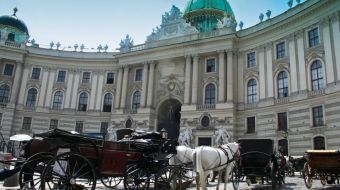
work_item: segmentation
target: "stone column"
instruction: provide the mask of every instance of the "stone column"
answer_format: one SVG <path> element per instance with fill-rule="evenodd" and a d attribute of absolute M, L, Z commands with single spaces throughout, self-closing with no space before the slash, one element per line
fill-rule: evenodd
<path fill-rule="evenodd" d="M 185 89 L 184 96 L 184 104 L 188 105 L 190 102 L 190 85 L 191 79 L 190 81 L 191 77 L 191 56 L 187 55 L 186 57 L 185 55 L 186 60 L 185 71 L 185 87 L 184 91 Z"/>
<path fill-rule="evenodd" d="M 81 73 L 80 71 L 76 71 L 74 79 L 74 81 L 72 93 L 71 107 L 72 109 L 76 109 L 77 104 L 78 100 L 77 98 L 78 96 L 78 90 L 80 81 L 80 77 Z"/>
<path fill-rule="evenodd" d="M 218 102 L 222 102 L 221 103 L 225 102 L 225 69 L 225 52 L 224 50 L 220 50 L 219 52 L 218 50 L 219 59 L 219 63 L 218 72 L 219 76 L 218 97 Z"/>
<path fill-rule="evenodd" d="M 122 85 L 122 94 L 120 106 L 121 108 L 125 108 L 126 104 L 127 89 L 128 81 L 128 76 L 129 68 L 130 67 L 126 66 L 125 65 L 124 70 Z"/>
<path fill-rule="evenodd" d="M 23 76 L 22 70 L 23 64 L 24 63 L 18 62 L 16 64 L 16 69 L 14 77 L 14 81 L 13 83 L 12 90 L 10 98 L 10 102 L 14 104 L 15 104 L 19 103 L 17 102 L 19 94 L 19 91 L 20 87 L 19 89 L 22 79 L 22 74 Z"/>
<path fill-rule="evenodd" d="M 265 93 L 266 91 L 266 83 L 265 78 L 266 80 L 265 63 L 265 59 L 264 46 L 261 46 L 259 49 L 259 79 L 259 83 L 258 88 L 260 93 L 259 96 L 260 97 L 259 100 L 267 98 L 266 97 Z"/>
<path fill-rule="evenodd" d="M 273 87 L 273 81 L 277 81 L 273 78 L 273 72 L 272 68 L 273 63 L 272 54 L 272 43 L 268 43 L 267 45 L 266 43 L 266 72 L 267 78 L 266 76 L 267 84 L 267 97 L 273 97 L 274 90 Z"/>
<path fill-rule="evenodd" d="M 297 32 L 297 40 L 298 58 L 299 76 L 299 89 L 300 91 L 307 90 L 307 86 L 306 69 L 305 58 L 304 37 L 304 33 L 301 29 L 301 31 Z"/>
<path fill-rule="evenodd" d="M 67 79 L 67 87 L 66 91 L 65 100 L 64 107 L 65 109 L 70 108 L 70 104 L 72 91 L 73 90 L 72 86 L 74 82 L 73 80 L 74 76 L 74 71 L 68 70 L 67 73 L 68 74 Z"/>
<path fill-rule="evenodd" d="M 42 79 L 41 86 L 39 96 L 38 107 L 44 107 L 44 102 L 46 95 L 46 89 L 48 78 L 49 71 L 47 70 L 50 69 L 46 67 L 44 68 L 43 69 Z"/>
<path fill-rule="evenodd" d="M 141 106 L 142 108 L 145 107 L 146 103 L 147 90 L 148 74 L 148 63 L 146 62 L 144 63 L 143 74 L 142 88 L 141 97 Z"/>
<path fill-rule="evenodd" d="M 290 68 L 290 82 L 291 92 L 296 92 L 298 91 L 298 87 L 297 70 L 296 55 L 295 40 L 295 36 L 293 33 L 289 38 L 289 50 Z"/>
<path fill-rule="evenodd" d="M 324 75 L 326 78 L 326 84 L 332 83 L 335 81 L 334 78 L 334 72 L 332 54 L 331 40 L 330 33 L 330 29 L 329 24 L 330 24 L 328 19 L 326 19 L 322 21 L 323 41 L 324 45 L 325 57 L 325 64 L 326 72 Z"/>
<path fill-rule="evenodd" d="M 227 52 L 227 102 L 233 102 L 233 71 L 234 73 L 233 66 L 233 51 L 231 50 Z"/>
<path fill-rule="evenodd" d="M 147 107 L 151 107 L 153 104 L 153 91 L 154 81 L 155 63 L 150 63 L 149 79 L 148 90 L 147 103 Z"/>
<path fill-rule="evenodd" d="M 336 68 L 337 76 L 337 80 L 340 80 L 340 45 L 340 33 L 339 18 L 339 14 L 337 13 L 331 17 L 332 28 L 334 49 L 335 55 Z"/>
<path fill-rule="evenodd" d="M 119 68 L 118 73 L 117 86 L 115 100 L 115 109 L 119 109 L 120 107 L 121 92 L 123 73 L 123 68 L 121 68 L 123 67 Z"/>
<path fill-rule="evenodd" d="M 101 103 L 103 99 L 103 88 L 104 78 L 105 72 L 100 72 L 98 79 L 97 88 L 96 102 L 95 109 L 96 110 L 98 111 L 101 110 Z"/>
<path fill-rule="evenodd" d="M 95 106 L 96 90 L 97 83 L 98 77 L 98 71 L 94 71 L 96 72 L 93 72 L 93 76 L 90 78 L 92 79 L 91 82 L 91 90 L 90 95 L 89 110 L 94 110 Z"/>
<path fill-rule="evenodd" d="M 238 62 L 237 66 L 238 70 L 238 75 L 237 83 L 236 83 L 238 88 L 238 92 L 237 97 L 238 95 L 238 100 L 239 102 L 243 102 L 245 101 L 244 96 L 244 80 L 243 76 L 244 77 L 243 73 L 244 73 L 245 62 L 244 61 L 244 52 L 239 52 L 238 55 Z"/>
<path fill-rule="evenodd" d="M 194 55 L 193 58 L 193 68 L 192 85 L 192 96 L 191 103 L 193 104 L 197 104 L 197 98 L 198 90 L 197 92 L 198 82 L 198 65 L 199 57 L 198 55 Z"/>
<path fill-rule="evenodd" d="M 46 107 L 50 108 L 51 106 L 51 101 L 52 97 L 53 93 L 52 95 L 53 92 L 52 92 L 55 80 L 55 76 L 56 72 L 57 71 L 53 70 L 51 71 L 50 72 L 48 82 L 47 90 L 45 100 L 45 107 Z"/>
<path fill-rule="evenodd" d="M 29 73 L 29 69 L 30 69 L 28 65 L 26 65 L 24 69 L 24 72 L 22 78 L 22 82 L 20 86 L 20 91 L 18 104 L 24 105 L 24 101 L 26 89 L 27 82 Z"/>

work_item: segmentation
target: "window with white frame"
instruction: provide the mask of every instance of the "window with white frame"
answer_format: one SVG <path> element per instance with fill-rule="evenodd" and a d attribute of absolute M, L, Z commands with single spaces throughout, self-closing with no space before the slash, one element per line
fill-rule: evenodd
<path fill-rule="evenodd" d="M 319 35 L 318 28 L 315 28 L 309 31 L 308 32 L 308 37 L 309 47 L 313 47 L 319 45 Z"/>
<path fill-rule="evenodd" d="M 10 87 L 8 85 L 4 84 L 5 85 L 1 85 L 0 88 L 0 103 L 8 103 L 10 94 Z"/>
<path fill-rule="evenodd" d="M 58 127 L 58 120 L 56 119 L 51 119 L 50 121 L 50 125 L 49 129 L 51 130 L 59 128 Z"/>
<path fill-rule="evenodd" d="M 104 97 L 103 108 L 103 112 L 111 112 L 112 108 L 112 95 L 111 93 L 107 93 L 107 95 L 106 93 Z"/>
<path fill-rule="evenodd" d="M 102 133 L 107 133 L 107 129 L 108 129 L 109 122 L 101 122 L 101 126 L 100 131 Z"/>
<path fill-rule="evenodd" d="M 89 83 L 90 82 L 91 72 L 83 72 L 82 83 Z"/>
<path fill-rule="evenodd" d="M 279 59 L 284 58 L 285 56 L 285 42 L 281 42 L 281 43 L 276 44 L 276 58 Z"/>
<path fill-rule="evenodd" d="M 313 91 L 322 89 L 323 87 L 323 70 L 321 62 L 318 60 L 316 60 L 312 63 L 311 68 L 311 75 L 312 89 Z"/>
<path fill-rule="evenodd" d="M 247 103 L 249 104 L 253 104 L 257 102 L 257 83 L 255 79 L 251 79 L 248 81 L 247 88 Z"/>
<path fill-rule="evenodd" d="M 4 73 L 4 75 L 8 76 L 12 76 L 14 71 L 14 65 L 12 64 L 5 64 Z"/>
<path fill-rule="evenodd" d="M 57 110 L 61 110 L 62 106 L 63 98 L 63 92 L 61 91 L 57 91 L 54 96 L 53 102 L 52 109 Z"/>
<path fill-rule="evenodd" d="M 287 112 L 282 112 L 284 113 L 279 113 L 278 112 L 277 117 L 278 131 L 283 131 L 287 132 Z"/>
<path fill-rule="evenodd" d="M 31 79 L 38 80 L 39 80 L 41 71 L 41 68 L 33 68 L 32 70 Z"/>
<path fill-rule="evenodd" d="M 35 107 L 37 99 L 37 93 L 38 93 L 36 89 L 34 88 L 32 88 L 28 90 L 26 103 L 26 107 L 33 108 Z"/>
<path fill-rule="evenodd" d="M 82 121 L 76 121 L 75 131 L 78 133 L 82 134 L 83 132 L 83 126 L 84 122 Z"/>
<path fill-rule="evenodd" d="M 66 78 L 66 71 L 62 70 L 60 70 L 58 71 L 57 82 L 64 83 Z"/>
<path fill-rule="evenodd" d="M 139 108 L 140 107 L 140 103 L 141 95 L 140 91 L 136 91 L 133 95 L 132 108 L 135 109 Z"/>
<path fill-rule="evenodd" d="M 107 84 L 114 84 L 114 73 L 112 72 L 111 72 L 107 73 L 106 85 Z"/>
<path fill-rule="evenodd" d="M 255 133 L 255 116 L 251 117 L 247 117 L 247 129 L 246 133 Z"/>
<path fill-rule="evenodd" d="M 208 84 L 205 88 L 205 99 L 204 103 L 207 104 L 215 104 L 215 99 L 216 89 L 214 84 Z"/>
<path fill-rule="evenodd" d="M 31 130 L 32 117 L 24 117 L 23 119 L 22 130 L 29 131 Z"/>
<path fill-rule="evenodd" d="M 217 67 L 215 66 L 216 64 L 215 58 L 210 58 L 206 60 L 206 71 L 207 73 L 211 72 L 215 72 L 216 70 L 215 68 Z"/>
<path fill-rule="evenodd" d="M 278 74 L 277 81 L 278 97 L 279 98 L 289 97 L 288 96 L 288 75 L 286 71 L 282 71 Z"/>
<path fill-rule="evenodd" d="M 317 150 L 324 150 L 326 149 L 325 142 L 325 138 L 322 136 L 316 136 L 318 137 L 314 137 L 313 140 L 314 149 Z"/>
<path fill-rule="evenodd" d="M 247 54 L 247 68 L 255 67 L 256 65 L 256 54 L 255 52 L 251 52 Z"/>
<path fill-rule="evenodd" d="M 135 74 L 135 81 L 142 81 L 143 74 L 143 70 L 141 69 L 136 69 Z"/>
<path fill-rule="evenodd" d="M 88 98 L 88 94 L 86 92 L 82 92 L 79 97 L 79 100 L 78 111 L 86 111 L 87 109 Z"/>
<path fill-rule="evenodd" d="M 314 127 L 323 126 L 324 124 L 323 106 L 316 106 L 318 107 L 313 107 L 312 110 L 313 121 L 313 125 Z"/>

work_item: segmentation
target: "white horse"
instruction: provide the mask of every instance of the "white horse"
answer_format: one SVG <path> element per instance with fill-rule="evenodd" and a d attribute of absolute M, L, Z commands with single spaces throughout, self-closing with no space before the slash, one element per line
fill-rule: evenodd
<path fill-rule="evenodd" d="M 234 160 L 235 155 L 239 155 L 239 147 L 238 143 L 230 143 L 219 146 L 221 148 L 215 148 L 204 146 L 198 147 L 194 150 L 193 155 L 194 170 L 198 173 L 199 177 L 199 181 L 197 183 L 197 189 L 199 190 L 201 189 L 206 190 L 206 185 L 205 181 L 207 177 L 212 170 L 221 172 L 224 169 L 226 169 L 226 178 L 225 182 L 224 189 L 226 189 L 226 184 L 228 181 L 228 176 L 231 170 L 232 163 Z M 219 178 L 217 189 L 219 188 L 220 180 Z"/>
<path fill-rule="evenodd" d="M 170 158 L 169 163 L 169 164 L 173 165 L 184 164 L 182 165 L 187 165 L 192 163 L 192 154 L 194 150 L 194 149 L 191 148 L 186 146 L 181 145 L 176 147 L 177 153 L 176 155 Z"/>

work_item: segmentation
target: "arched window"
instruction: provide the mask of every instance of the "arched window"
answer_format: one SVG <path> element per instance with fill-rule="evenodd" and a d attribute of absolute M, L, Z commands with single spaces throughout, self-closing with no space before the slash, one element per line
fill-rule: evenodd
<path fill-rule="evenodd" d="M 10 87 L 7 85 L 1 85 L 0 88 L 0 103 L 7 103 L 9 100 Z"/>
<path fill-rule="evenodd" d="M 7 37 L 7 41 L 9 41 L 14 42 L 15 38 L 15 37 L 14 33 L 9 33 Z"/>
<path fill-rule="evenodd" d="M 57 91 L 54 96 L 53 102 L 52 109 L 57 110 L 61 110 L 62 106 L 63 98 L 63 92 L 61 91 Z"/>
<path fill-rule="evenodd" d="M 78 111 L 85 111 L 87 110 L 88 94 L 86 92 L 82 92 L 79 97 L 79 100 Z"/>
<path fill-rule="evenodd" d="M 278 99 L 279 98 L 288 97 L 288 76 L 286 71 L 281 71 L 278 75 L 277 80 Z"/>
<path fill-rule="evenodd" d="M 251 81 L 250 79 L 247 85 L 247 100 L 248 104 L 251 104 L 256 103 L 257 99 L 257 83 L 255 79 L 251 79 Z"/>
<path fill-rule="evenodd" d="M 215 104 L 215 85 L 213 84 L 208 84 L 205 89 L 205 104 Z"/>
<path fill-rule="evenodd" d="M 140 91 L 136 91 L 133 95 L 132 108 L 135 109 L 139 108 L 140 107 L 140 103 L 141 95 Z"/>
<path fill-rule="evenodd" d="M 103 107 L 103 112 L 111 112 L 112 106 L 112 95 L 111 93 L 107 93 L 106 95 L 105 93 Z"/>
<path fill-rule="evenodd" d="M 314 147 L 315 150 L 324 150 L 326 149 L 325 144 L 325 138 L 322 136 L 318 136 L 313 139 Z"/>
<path fill-rule="evenodd" d="M 321 90 L 319 89 L 323 88 L 323 76 L 322 65 L 320 61 L 318 60 L 317 60 L 313 62 L 311 68 L 311 76 L 312 86 L 312 90 Z"/>
<path fill-rule="evenodd" d="M 282 147 L 283 149 L 283 153 L 286 157 L 288 154 L 288 140 L 286 139 L 282 139 L 278 141 L 278 147 Z"/>
<path fill-rule="evenodd" d="M 31 108 L 35 107 L 37 98 L 37 90 L 34 88 L 32 88 L 28 90 L 27 96 L 26 107 L 30 107 Z"/>

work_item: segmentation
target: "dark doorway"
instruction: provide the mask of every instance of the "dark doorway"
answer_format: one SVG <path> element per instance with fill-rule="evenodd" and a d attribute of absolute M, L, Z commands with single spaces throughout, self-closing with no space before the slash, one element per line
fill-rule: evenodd
<path fill-rule="evenodd" d="M 178 100 L 174 99 L 170 99 L 165 101 L 159 106 L 157 121 L 158 121 L 157 126 L 157 131 L 161 131 L 163 128 L 167 130 L 168 134 L 168 137 L 172 139 L 178 139 L 179 135 L 180 121 L 181 116 L 180 114 L 181 108 L 181 104 Z"/>

